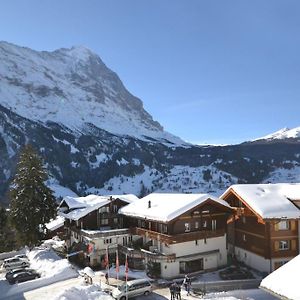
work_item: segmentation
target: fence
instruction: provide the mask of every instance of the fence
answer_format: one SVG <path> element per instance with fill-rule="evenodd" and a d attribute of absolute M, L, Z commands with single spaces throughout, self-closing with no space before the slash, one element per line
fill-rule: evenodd
<path fill-rule="evenodd" d="M 247 279 L 245 280 L 237 280 L 215 281 L 210 281 L 192 282 L 192 288 L 195 294 L 196 293 L 203 294 L 213 292 L 218 292 L 235 290 L 244 289 L 253 289 L 258 288 L 261 282 L 261 279 Z"/>

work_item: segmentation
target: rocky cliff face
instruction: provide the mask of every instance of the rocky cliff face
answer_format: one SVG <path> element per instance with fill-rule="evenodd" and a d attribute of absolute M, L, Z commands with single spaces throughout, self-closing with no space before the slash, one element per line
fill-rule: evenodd
<path fill-rule="evenodd" d="M 122 193 L 133 193 L 140 196 L 153 191 L 194 192 L 206 192 L 218 195 L 233 183 L 242 182 L 256 183 L 261 182 L 293 182 L 300 181 L 300 146 L 298 137 L 291 137 L 280 139 L 262 139 L 238 145 L 219 147 L 207 146 L 203 147 L 186 144 L 179 138 L 167 132 L 144 110 L 142 102 L 128 92 L 116 74 L 107 68 L 100 58 L 84 47 L 76 47 L 69 49 L 60 49 L 53 52 L 39 52 L 2 42 L 0 46 L 0 200 L 6 202 L 5 194 L 13 174 L 20 149 L 26 143 L 31 143 L 43 158 L 52 180 L 47 183 L 55 190 L 57 196 L 74 193 L 82 195 L 86 193 L 117 194 Z"/>

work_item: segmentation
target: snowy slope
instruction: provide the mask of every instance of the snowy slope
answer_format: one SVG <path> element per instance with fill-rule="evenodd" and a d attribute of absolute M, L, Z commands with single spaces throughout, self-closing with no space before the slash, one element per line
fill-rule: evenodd
<path fill-rule="evenodd" d="M 34 121 L 43 122 L 50 121 L 63 124 L 73 130 L 83 132 L 86 123 L 90 123 L 113 134 L 132 136 L 144 140 L 158 140 L 165 143 L 185 144 L 181 139 L 165 132 L 160 124 L 154 121 L 150 115 L 144 110 L 142 101 L 128 92 L 117 75 L 109 69 L 105 65 L 97 55 L 83 46 L 73 47 L 69 49 L 61 49 L 51 52 L 44 51 L 40 52 L 0 41 L 0 104 L 10 109 L 20 115 Z"/>
<path fill-rule="evenodd" d="M 252 141 L 265 140 L 281 140 L 291 138 L 300 138 L 300 127 L 297 127 L 292 129 L 287 128 L 283 128 L 271 134 L 267 135 L 263 137 L 258 138 Z"/>

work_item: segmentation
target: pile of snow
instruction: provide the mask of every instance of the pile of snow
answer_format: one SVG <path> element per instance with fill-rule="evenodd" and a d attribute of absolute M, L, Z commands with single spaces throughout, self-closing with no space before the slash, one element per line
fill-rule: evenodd
<path fill-rule="evenodd" d="M 46 240 L 45 239 L 41 245 L 41 247 L 50 249 L 51 248 L 55 250 L 60 250 L 64 249 L 65 245 L 65 241 L 60 239 L 60 238 L 56 236 L 51 239 Z"/>
<path fill-rule="evenodd" d="M 38 248 L 34 248 L 33 250 L 27 253 L 27 255 L 30 261 L 30 267 L 36 270 L 41 276 L 41 278 L 51 278 L 51 280 L 56 279 L 55 281 L 76 277 L 78 274 L 72 267 L 68 260 L 60 258 L 52 249 Z"/>
<path fill-rule="evenodd" d="M 278 269 L 273 272 L 261 281 L 260 287 L 268 291 L 277 295 L 281 298 L 288 299 L 300 299 L 299 281 L 300 271 L 300 255 L 299 255 Z"/>
<path fill-rule="evenodd" d="M 107 294 L 101 291 L 99 291 L 99 287 L 97 285 L 93 285 L 91 286 L 83 286 L 73 287 L 68 289 L 64 291 L 53 299 L 54 300 L 105 300 L 112 300 L 113 298 Z"/>

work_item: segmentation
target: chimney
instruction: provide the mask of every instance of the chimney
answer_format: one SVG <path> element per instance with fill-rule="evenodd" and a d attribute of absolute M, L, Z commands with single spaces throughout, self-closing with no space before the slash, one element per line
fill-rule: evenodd
<path fill-rule="evenodd" d="M 148 208 L 151 208 L 151 201 L 149 199 L 148 204 Z"/>

